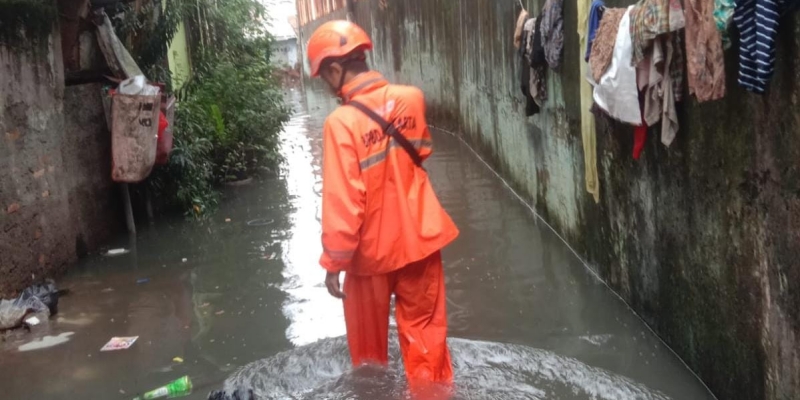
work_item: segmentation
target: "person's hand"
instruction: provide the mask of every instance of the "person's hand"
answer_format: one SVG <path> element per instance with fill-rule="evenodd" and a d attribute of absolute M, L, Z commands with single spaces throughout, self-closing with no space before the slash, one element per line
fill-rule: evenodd
<path fill-rule="evenodd" d="M 328 272 L 325 279 L 325 283 L 328 291 L 330 295 L 338 299 L 346 299 L 346 294 L 341 290 L 340 281 L 340 272 Z"/>

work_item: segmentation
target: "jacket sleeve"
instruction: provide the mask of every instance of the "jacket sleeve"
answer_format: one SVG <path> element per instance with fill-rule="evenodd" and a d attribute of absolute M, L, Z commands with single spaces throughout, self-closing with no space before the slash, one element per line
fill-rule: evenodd
<path fill-rule="evenodd" d="M 419 150 L 419 154 L 423 161 L 428 159 L 432 155 L 433 149 L 433 143 L 431 134 L 427 123 L 426 114 L 426 107 L 425 98 L 423 93 L 420 89 L 418 92 L 419 112 L 420 115 L 417 122 L 422 131 L 422 141 Z"/>
<path fill-rule="evenodd" d="M 359 233 L 364 216 L 366 191 L 361 172 L 353 136 L 346 126 L 338 119 L 328 118 L 324 124 L 322 211 L 322 240 L 323 252 L 320 262 L 321 266 L 330 272 L 348 271 L 360 239 Z"/>

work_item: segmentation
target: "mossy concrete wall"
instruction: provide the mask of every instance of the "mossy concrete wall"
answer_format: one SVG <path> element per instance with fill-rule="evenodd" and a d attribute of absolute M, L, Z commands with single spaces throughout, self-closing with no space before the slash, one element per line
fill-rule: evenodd
<path fill-rule="evenodd" d="M 728 94 L 724 100 L 702 104 L 690 99 L 679 105 L 680 131 L 671 148 L 660 145 L 658 129 L 651 132 L 641 160 L 632 161 L 632 128 L 611 122 L 597 122 L 597 148 L 601 190 L 599 205 L 585 190 L 583 151 L 580 131 L 579 58 L 575 0 L 565 0 L 566 39 L 563 70 L 548 75 L 548 101 L 541 114 L 526 119 L 518 81 L 518 68 L 512 37 L 518 8 L 516 0 L 362 0 L 355 3 L 355 20 L 370 32 L 377 45 L 371 62 L 393 81 L 421 86 L 428 98 L 430 123 L 464 136 L 497 166 L 533 206 L 702 378 L 722 399 L 800 399 L 800 126 L 800 25 L 796 16 L 785 17 L 781 24 L 776 73 L 767 96 L 746 93 L 736 86 L 736 49 L 727 50 Z M 319 21 L 302 28 L 304 43 Z M 526 8 L 538 11 L 543 3 L 527 0 Z M 611 0 L 608 6 L 626 6 L 631 1 Z M 342 10 L 325 19 L 344 17 Z"/>
<path fill-rule="evenodd" d="M 10 42 L 0 38 L 0 298 L 4 298 L 44 277 L 55 277 L 77 259 L 80 254 L 97 247 L 122 220 L 118 210 L 118 194 L 113 188 L 110 177 L 110 139 L 103 112 L 99 85 L 65 87 L 60 38 L 55 22 L 49 31 L 21 31 L 25 41 Z"/>

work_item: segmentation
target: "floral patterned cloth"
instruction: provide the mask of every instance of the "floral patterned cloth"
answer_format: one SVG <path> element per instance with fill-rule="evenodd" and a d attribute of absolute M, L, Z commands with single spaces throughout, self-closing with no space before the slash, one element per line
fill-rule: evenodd
<path fill-rule="evenodd" d="M 699 102 L 715 100 L 724 97 L 726 89 L 725 82 L 725 70 L 722 43 L 720 33 L 713 18 L 713 2 L 706 0 L 685 0 L 685 16 L 686 20 L 685 39 L 687 75 L 689 94 L 694 94 Z"/>
<path fill-rule="evenodd" d="M 606 8 L 593 42 L 589 60 L 591 68 L 592 76 L 596 82 L 599 82 L 602 76 L 609 66 L 611 61 L 620 23 L 626 11 L 626 8 Z"/>
<path fill-rule="evenodd" d="M 560 68 L 562 59 L 564 40 L 563 13 L 563 0 L 546 0 L 542 12 L 541 35 L 546 58 L 548 65 L 551 69 L 556 69 Z"/>
<path fill-rule="evenodd" d="M 714 0 L 714 10 L 713 14 L 716 25 L 720 33 L 724 49 L 731 47 L 731 42 L 728 27 L 733 17 L 735 6 L 735 0 Z"/>

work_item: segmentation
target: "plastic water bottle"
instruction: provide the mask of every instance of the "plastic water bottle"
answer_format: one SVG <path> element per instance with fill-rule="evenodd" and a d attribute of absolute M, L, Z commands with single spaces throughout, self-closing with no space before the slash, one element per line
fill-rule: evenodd
<path fill-rule="evenodd" d="M 185 396 L 190 394 L 192 389 L 192 383 L 188 376 L 184 376 L 168 384 L 153 390 L 146 393 L 143 396 L 134 398 L 134 400 L 146 400 L 168 398 L 173 398 Z"/>

